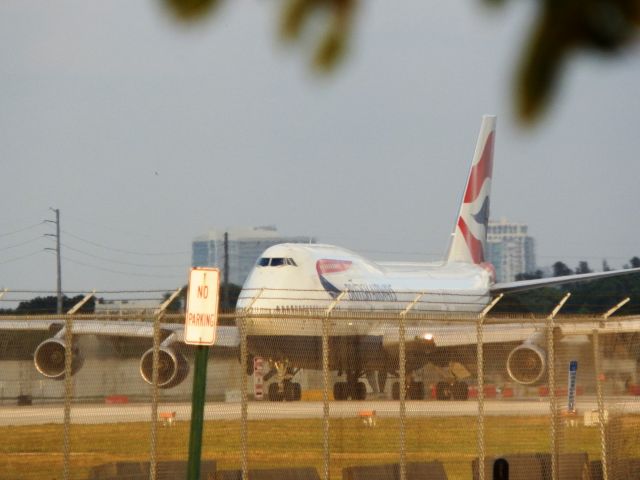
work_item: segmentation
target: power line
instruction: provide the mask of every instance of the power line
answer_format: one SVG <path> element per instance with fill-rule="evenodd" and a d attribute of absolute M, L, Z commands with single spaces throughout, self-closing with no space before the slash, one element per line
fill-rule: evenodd
<path fill-rule="evenodd" d="M 172 278 L 187 277 L 186 270 L 184 275 L 174 275 L 152 274 L 145 274 L 141 273 L 129 272 L 120 271 L 102 267 L 95 265 L 89 264 L 75 260 L 65 256 L 62 256 L 63 259 L 72 263 L 86 267 L 94 269 L 122 275 L 142 277 L 157 278 Z"/>
<path fill-rule="evenodd" d="M 36 227 L 43 224 L 45 222 L 43 221 L 13 231 L 0 234 L 0 238 L 16 234 Z"/>
<path fill-rule="evenodd" d="M 0 251 L 3 251 L 23 246 L 34 242 L 38 240 L 42 239 L 42 236 L 38 236 L 26 241 L 19 243 L 7 246 L 0 248 Z"/>
<path fill-rule="evenodd" d="M 112 263 L 131 266 L 149 268 L 185 268 L 185 264 L 175 265 L 171 265 L 163 264 L 165 265 L 151 264 L 144 264 L 122 261 L 111 259 L 97 255 L 92 254 L 83 250 L 75 248 L 63 243 L 62 246 L 67 249 L 100 260 L 106 261 Z"/>
<path fill-rule="evenodd" d="M 117 252 L 135 255 L 148 256 L 176 255 L 182 255 L 192 253 L 188 251 L 158 252 L 145 252 L 133 251 L 111 247 L 89 240 L 76 235 L 70 232 L 62 230 L 64 233 L 76 239 L 100 248 Z"/>
<path fill-rule="evenodd" d="M 28 254 L 10 259 L 8 260 L 0 261 L 0 264 L 5 264 L 24 259 L 38 254 L 42 253 L 42 250 L 37 250 L 39 251 L 32 252 Z"/>
<path fill-rule="evenodd" d="M 138 232 L 115 227 L 103 223 L 93 222 L 89 221 L 83 218 L 71 215 L 65 214 L 66 218 L 70 218 L 80 223 L 91 226 L 100 228 L 104 230 L 113 232 L 122 233 L 128 235 L 133 235 L 137 236 L 141 238 L 157 238 L 157 236 L 152 234 L 146 234 Z"/>

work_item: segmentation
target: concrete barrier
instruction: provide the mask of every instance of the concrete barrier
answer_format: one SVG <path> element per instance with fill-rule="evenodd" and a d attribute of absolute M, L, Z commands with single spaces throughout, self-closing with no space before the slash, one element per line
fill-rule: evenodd
<path fill-rule="evenodd" d="M 248 480 L 321 480 L 315 468 L 311 467 L 301 467 L 299 468 L 287 468 L 265 469 L 253 469 L 248 471 Z M 222 470 L 215 473 L 215 480 L 242 480 L 241 470 Z"/>
<path fill-rule="evenodd" d="M 342 476 L 343 480 L 400 480 L 400 467 L 398 463 L 390 464 L 359 466 L 345 467 L 342 471 Z M 429 479 L 430 480 L 447 480 L 447 475 L 441 462 L 436 461 L 430 462 L 408 462 L 406 465 L 406 476 L 407 480 Z"/>
<path fill-rule="evenodd" d="M 150 471 L 150 462 L 112 462 L 92 467 L 90 471 L 89 480 L 148 480 Z M 187 461 L 160 461 L 157 465 L 157 480 L 173 480 L 178 478 L 183 479 L 187 476 Z M 201 462 L 201 480 L 208 480 L 215 477 L 216 472 L 216 462 L 211 460 L 206 460 Z"/>

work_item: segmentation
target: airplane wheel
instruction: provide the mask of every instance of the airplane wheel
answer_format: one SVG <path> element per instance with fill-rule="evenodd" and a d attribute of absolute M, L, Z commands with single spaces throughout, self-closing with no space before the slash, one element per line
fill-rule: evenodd
<path fill-rule="evenodd" d="M 407 398 L 414 400 L 423 400 L 425 397 L 425 388 L 423 382 L 411 382 L 409 386 Z"/>
<path fill-rule="evenodd" d="M 336 382 L 334 385 L 333 389 L 334 397 L 335 400 L 346 400 L 347 398 L 347 383 L 345 382 Z"/>
<path fill-rule="evenodd" d="M 366 398 L 366 385 L 362 382 L 356 382 L 352 398 L 355 400 L 365 400 Z"/>
<path fill-rule="evenodd" d="M 249 376 L 253 375 L 254 369 L 254 359 L 252 355 L 248 355 L 247 358 L 246 371 L 246 375 Z"/>
<path fill-rule="evenodd" d="M 293 382 L 294 392 L 294 400 L 296 401 L 300 401 L 301 399 L 302 392 L 300 383 L 295 382 L 294 384 Z"/>
<path fill-rule="evenodd" d="M 452 395 L 452 387 L 450 383 L 445 381 L 441 381 L 436 384 L 436 400 L 450 400 Z"/>
<path fill-rule="evenodd" d="M 284 399 L 287 401 L 299 401 L 301 398 L 301 385 L 296 382 L 285 382 L 284 387 Z"/>
<path fill-rule="evenodd" d="M 268 396 L 270 401 L 282 401 L 284 397 L 284 393 L 280 391 L 279 386 L 277 382 L 276 382 L 269 384 L 268 392 Z"/>
<path fill-rule="evenodd" d="M 400 386 L 399 382 L 394 382 L 392 388 L 392 399 L 395 400 L 399 400 L 400 396 Z"/>
<path fill-rule="evenodd" d="M 452 395 L 454 400 L 467 400 L 469 395 L 468 386 L 465 382 L 460 381 L 456 381 L 452 386 Z"/>
<path fill-rule="evenodd" d="M 284 384 L 284 400 L 289 401 L 294 401 L 296 392 L 295 391 L 294 383 L 287 380 Z"/>

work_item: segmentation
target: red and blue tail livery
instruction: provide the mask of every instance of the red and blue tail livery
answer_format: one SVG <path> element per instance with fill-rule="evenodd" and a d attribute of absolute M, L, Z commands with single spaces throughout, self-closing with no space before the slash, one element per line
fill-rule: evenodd
<path fill-rule="evenodd" d="M 496 116 L 484 116 L 482 122 L 474 156 L 453 234 L 452 240 L 447 259 L 448 262 L 455 262 L 481 264 L 485 262 L 486 233 L 489 216 L 490 196 L 496 121 Z"/>

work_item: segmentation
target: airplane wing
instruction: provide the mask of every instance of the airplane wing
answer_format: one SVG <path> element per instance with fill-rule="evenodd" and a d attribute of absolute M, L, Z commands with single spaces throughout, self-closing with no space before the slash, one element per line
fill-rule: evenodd
<path fill-rule="evenodd" d="M 436 348 L 469 345 L 477 343 L 476 328 L 475 322 L 464 322 L 447 324 L 429 323 L 422 325 L 413 325 L 406 328 L 405 340 L 409 348 L 413 345 L 425 345 L 432 342 Z M 498 325 L 485 325 L 482 340 L 486 343 L 504 343 L 522 341 L 543 328 L 544 324 L 510 323 Z M 395 350 L 399 344 L 399 335 L 397 326 L 387 324 L 382 328 L 374 330 L 371 334 L 382 336 L 385 349 Z"/>
<path fill-rule="evenodd" d="M 475 323 L 457 323 L 448 325 L 430 324 L 423 326 L 414 326 L 406 328 L 406 338 L 407 344 L 414 342 L 423 342 L 428 339 L 432 340 L 436 348 L 472 345 L 477 343 L 477 329 Z M 640 331 L 640 315 L 619 320 L 609 319 L 605 320 L 597 319 L 581 322 L 556 320 L 554 326 L 563 335 L 591 335 L 595 329 L 601 334 L 636 332 Z M 483 326 L 483 343 L 488 344 L 521 342 L 526 340 L 536 333 L 545 333 L 548 325 L 545 321 L 522 322 L 514 323 L 513 318 L 506 323 L 491 323 Z M 397 328 L 388 328 L 385 334 L 385 345 L 400 343 Z"/>
<path fill-rule="evenodd" d="M 65 320 L 56 316 L 45 320 L 30 320 L 13 317 L 0 320 L 0 332 L 15 331 L 46 331 L 52 336 L 40 343 L 33 353 L 35 367 L 44 377 L 60 380 L 65 377 Z M 182 346 L 184 338 L 184 325 L 176 323 L 162 323 L 160 327 L 161 335 L 160 353 L 163 366 L 158 381 L 159 388 L 170 388 L 184 381 L 189 371 L 189 364 Z M 153 338 L 154 327 L 153 322 L 101 320 L 94 318 L 74 318 L 71 330 L 74 337 L 85 335 L 96 335 L 106 337 L 116 337 Z M 239 348 L 239 332 L 236 326 L 218 326 L 216 341 L 211 350 L 220 353 Z M 140 360 L 140 373 L 144 381 L 151 384 L 153 373 L 153 346 L 143 354 Z M 71 371 L 72 375 L 81 368 L 83 363 L 83 356 L 80 345 L 74 345 Z"/>
<path fill-rule="evenodd" d="M 634 269 L 614 270 L 605 272 L 601 272 L 569 275 L 557 277 L 517 281 L 512 282 L 496 283 L 491 288 L 491 294 L 510 293 L 517 292 L 570 283 L 588 281 L 625 275 L 640 273 L 640 268 L 632 268 Z"/>
<path fill-rule="evenodd" d="M 72 330 L 74 335 L 91 335 L 148 338 L 152 338 L 154 329 L 153 322 L 125 321 L 109 321 L 74 319 Z M 55 334 L 62 330 L 65 326 L 65 321 L 61 319 L 43 320 L 11 320 L 0 320 L 0 331 L 49 331 Z M 215 347 L 235 348 L 240 344 L 238 327 L 232 326 L 217 326 Z M 172 323 L 161 323 L 161 330 L 165 335 L 174 334 L 173 340 L 183 342 L 184 324 Z"/>

